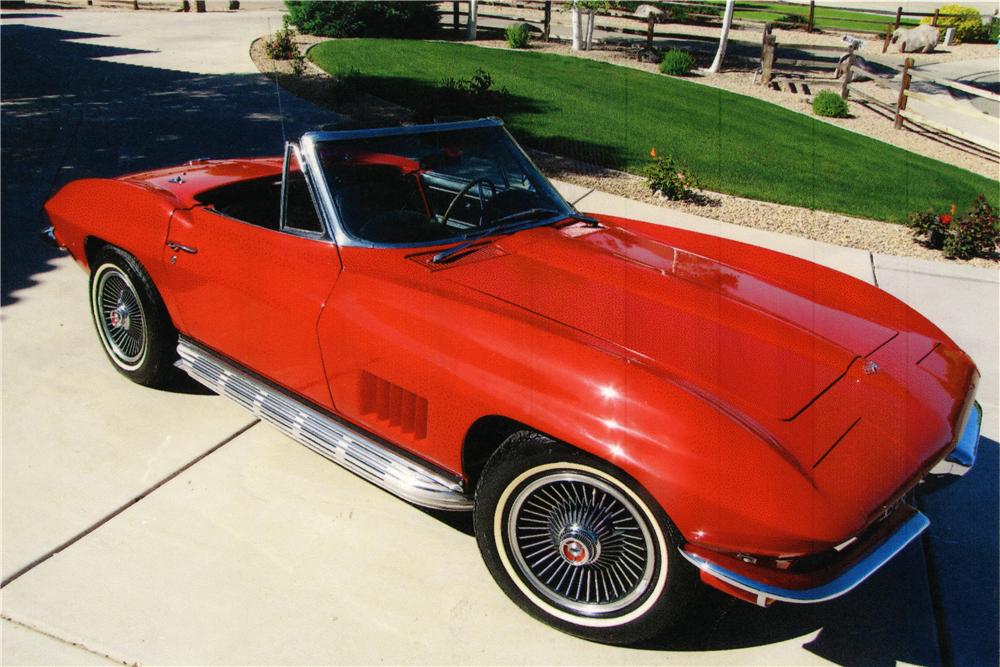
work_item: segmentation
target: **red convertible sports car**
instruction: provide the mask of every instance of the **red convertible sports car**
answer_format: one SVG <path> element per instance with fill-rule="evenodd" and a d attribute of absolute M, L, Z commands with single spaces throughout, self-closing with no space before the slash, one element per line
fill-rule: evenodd
<path fill-rule="evenodd" d="M 538 171 L 496 119 L 397 128 L 311 132 L 286 147 L 283 158 L 199 160 L 168 169 L 69 183 L 47 203 L 48 235 L 90 273 L 90 302 L 98 336 L 114 367 L 138 384 L 157 385 L 178 367 L 330 460 L 416 505 L 441 510 L 472 510 L 481 555 L 500 586 L 523 609 L 553 626 L 590 639 L 624 644 L 648 637 L 680 618 L 699 581 L 755 604 L 822 602 L 850 591 L 918 536 L 929 521 L 907 501 L 927 475 L 960 474 L 973 465 L 982 414 L 973 397 L 979 377 L 974 363 L 942 331 L 906 305 L 871 285 L 810 262 L 721 238 L 626 219 L 579 214 Z"/>

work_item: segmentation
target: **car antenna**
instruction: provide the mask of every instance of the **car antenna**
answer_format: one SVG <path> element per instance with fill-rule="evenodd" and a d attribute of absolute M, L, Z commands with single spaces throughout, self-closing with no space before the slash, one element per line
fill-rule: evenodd
<path fill-rule="evenodd" d="M 285 125 L 284 114 L 280 91 L 280 87 L 278 83 L 278 74 L 273 59 L 272 60 L 272 72 L 275 85 L 279 115 L 279 119 L 281 124 L 282 138 L 283 143 L 287 143 L 287 135 Z M 271 28 L 271 18 L 267 17 L 269 38 L 273 38 L 273 34 Z"/>

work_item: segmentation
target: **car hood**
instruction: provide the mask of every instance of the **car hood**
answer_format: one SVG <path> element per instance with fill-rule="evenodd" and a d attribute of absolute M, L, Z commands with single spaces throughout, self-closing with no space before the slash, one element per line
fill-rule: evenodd
<path fill-rule="evenodd" d="M 897 330 L 860 306 L 864 300 L 851 298 L 860 289 L 878 292 L 864 283 L 834 271 L 779 254 L 727 241 L 721 256 L 713 257 L 619 227 L 593 228 L 575 224 L 562 229 L 542 228 L 498 241 L 503 253 L 488 262 L 459 261 L 446 275 L 456 282 L 617 346 L 632 361 L 647 364 L 659 372 L 762 419 L 790 421 L 846 373 L 854 360 L 869 355 L 896 335 Z M 766 253 L 770 262 L 797 262 L 795 272 L 775 264 L 771 272 L 751 253 Z"/>

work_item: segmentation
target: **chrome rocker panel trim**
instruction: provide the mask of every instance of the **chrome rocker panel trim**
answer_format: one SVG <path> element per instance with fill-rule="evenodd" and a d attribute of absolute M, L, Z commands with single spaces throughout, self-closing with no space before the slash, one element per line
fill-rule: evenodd
<path fill-rule="evenodd" d="M 758 604 L 763 604 L 766 599 L 795 603 L 814 603 L 823 602 L 843 595 L 855 588 L 919 536 L 931 524 L 926 516 L 918 512 L 906 521 L 890 536 L 850 568 L 828 583 L 809 589 L 787 589 L 761 583 L 717 565 L 701 557 L 680 550 L 681 555 L 701 570 L 727 583 L 756 595 Z"/>
<path fill-rule="evenodd" d="M 930 474 L 935 475 L 950 475 L 961 476 L 966 474 L 975 463 L 981 431 L 982 415 L 982 409 L 978 402 L 973 403 L 961 434 L 955 447 L 950 454 L 931 469 Z"/>
<path fill-rule="evenodd" d="M 175 365 L 212 391 L 232 400 L 301 444 L 370 482 L 416 505 L 433 509 L 453 511 L 471 511 L 474 502 L 464 494 L 460 483 L 396 453 L 359 432 L 307 406 L 289 395 L 261 382 L 188 339 L 180 338 L 177 348 L 180 358 Z"/>

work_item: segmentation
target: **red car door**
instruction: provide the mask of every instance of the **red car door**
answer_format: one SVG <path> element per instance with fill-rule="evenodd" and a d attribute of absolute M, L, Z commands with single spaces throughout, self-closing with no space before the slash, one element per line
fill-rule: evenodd
<path fill-rule="evenodd" d="M 199 207 L 186 211 L 177 211 L 172 218 L 163 258 L 169 286 L 180 315 L 182 331 L 203 344 L 227 356 L 268 379 L 295 392 L 320 405 L 334 409 L 323 371 L 316 326 L 326 301 L 340 273 L 341 265 L 336 245 L 329 240 L 269 229 L 229 217 L 210 208 Z"/>

